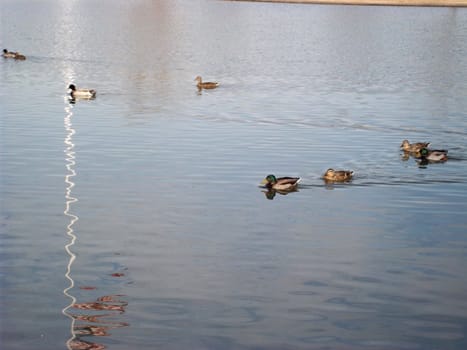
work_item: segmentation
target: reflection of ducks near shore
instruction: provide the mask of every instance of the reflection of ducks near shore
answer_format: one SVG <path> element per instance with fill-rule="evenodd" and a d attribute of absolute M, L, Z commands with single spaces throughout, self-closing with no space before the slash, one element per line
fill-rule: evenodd
<path fill-rule="evenodd" d="M 68 346 L 70 350 L 102 350 L 107 349 L 105 345 L 92 342 L 86 341 L 79 339 L 74 339 L 68 343 Z"/>
<path fill-rule="evenodd" d="M 105 345 L 89 341 L 85 341 L 80 338 L 93 336 L 102 337 L 106 337 L 111 335 L 109 331 L 116 328 L 127 327 L 130 325 L 126 322 L 115 321 L 115 315 L 124 313 L 129 302 L 122 300 L 123 295 L 105 295 L 92 302 L 74 303 L 72 307 L 78 310 L 90 310 L 89 315 L 87 312 L 83 314 L 70 314 L 78 322 L 73 325 L 73 332 L 74 338 L 67 343 L 70 350 L 89 350 L 106 349 Z M 105 313 L 95 313 L 100 311 L 105 311 Z"/>
<path fill-rule="evenodd" d="M 94 310 L 117 311 L 123 314 L 128 303 L 128 302 L 120 300 L 119 297 L 122 297 L 122 295 L 112 295 L 108 296 L 104 296 L 98 299 L 94 302 L 82 303 L 76 303 L 71 306 L 74 308 L 84 310 Z"/>
<path fill-rule="evenodd" d="M 3 52 L 2 57 L 7 58 L 12 58 L 18 60 L 25 60 L 26 58 L 26 57 L 18 52 L 13 52 L 6 50 L 8 49 L 3 49 Z"/>
<path fill-rule="evenodd" d="M 325 173 L 322 178 L 327 182 L 346 182 L 350 181 L 353 177 L 353 171 L 347 170 L 335 170 L 331 168 L 329 168 Z"/>

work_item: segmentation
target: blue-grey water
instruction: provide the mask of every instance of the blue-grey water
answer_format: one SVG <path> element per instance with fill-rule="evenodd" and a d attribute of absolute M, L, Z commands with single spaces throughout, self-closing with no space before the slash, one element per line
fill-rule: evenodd
<path fill-rule="evenodd" d="M 0 1 L 0 46 L 27 55 L 26 61 L 0 59 L 0 344 L 2 349 L 213 349 L 250 350 L 269 349 L 406 350 L 467 349 L 467 10 L 451 8 L 353 7 L 194 0 Z M 448 162 L 420 166 L 414 158 L 405 159 L 398 148 L 402 140 L 430 141 L 432 147 L 450 150 Z M 302 176 L 299 191 L 285 195 L 265 193 L 258 183 L 270 172 L 279 176 Z M 320 177 L 328 167 L 354 170 L 355 176 L 351 183 L 326 185 Z M 66 90 L 69 83 L 98 90 L 95 100 L 69 101 Z M 198 92 L 193 79 L 198 75 L 221 82 L 220 88 Z"/>

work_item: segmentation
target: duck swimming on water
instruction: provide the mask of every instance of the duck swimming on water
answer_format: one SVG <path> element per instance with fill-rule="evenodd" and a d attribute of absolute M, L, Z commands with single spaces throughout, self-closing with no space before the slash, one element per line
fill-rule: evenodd
<path fill-rule="evenodd" d="M 6 50 L 8 49 L 3 49 L 3 51 L 2 56 L 5 58 L 11 58 L 19 60 L 25 60 L 26 58 L 26 57 L 18 52 L 13 52 Z"/>
<path fill-rule="evenodd" d="M 415 153 L 420 152 L 421 149 L 424 148 L 428 147 L 430 144 L 430 142 L 420 142 L 412 143 L 412 144 L 407 140 L 403 140 L 403 141 L 400 147 L 404 152 Z"/>
<path fill-rule="evenodd" d="M 203 82 L 201 76 L 197 76 L 195 79 L 196 82 L 197 80 L 197 85 L 198 89 L 213 89 L 218 87 L 220 83 L 216 82 Z"/>
<path fill-rule="evenodd" d="M 430 150 L 426 148 L 422 148 L 420 151 L 420 162 L 421 164 L 425 164 L 431 162 L 435 163 L 438 162 L 444 162 L 448 159 L 447 155 L 448 151 L 446 150 Z"/>
<path fill-rule="evenodd" d="M 271 174 L 267 176 L 261 182 L 262 185 L 265 185 L 266 188 L 281 191 L 293 191 L 297 188 L 299 181 L 300 183 L 301 178 L 297 177 L 281 177 L 277 178 L 273 175 Z"/>
<path fill-rule="evenodd" d="M 324 181 L 339 182 L 348 181 L 352 179 L 353 175 L 353 171 L 345 170 L 335 170 L 331 168 L 329 168 L 325 173 L 323 176 Z"/>
<path fill-rule="evenodd" d="M 93 89 L 85 89 L 83 88 L 79 89 L 78 90 L 74 84 L 70 84 L 68 88 L 68 89 L 72 90 L 70 92 L 71 97 L 76 98 L 81 98 L 90 99 L 95 97 L 96 95 L 96 91 Z"/>
<path fill-rule="evenodd" d="M 3 49 L 3 52 L 2 57 L 7 58 L 15 58 L 16 53 L 15 52 L 11 52 L 6 49 Z"/>

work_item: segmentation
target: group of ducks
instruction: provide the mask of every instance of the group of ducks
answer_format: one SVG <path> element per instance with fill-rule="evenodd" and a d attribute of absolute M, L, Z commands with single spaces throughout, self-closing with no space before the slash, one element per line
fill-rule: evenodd
<path fill-rule="evenodd" d="M 288 192 L 296 190 L 301 178 L 297 177 L 284 177 L 276 178 L 274 175 L 270 174 L 261 182 L 267 189 L 282 192 Z M 323 176 L 323 180 L 330 182 L 343 182 L 351 180 L 354 171 L 344 170 L 335 170 L 330 167 Z M 77 89 L 74 84 L 70 84 L 68 88 L 70 91 L 71 98 L 77 98 L 90 99 L 95 98 L 97 92 L 93 89 Z M 199 90 L 204 89 L 212 89 L 217 88 L 220 84 L 217 82 L 203 82 L 201 76 L 197 76 L 195 80 L 197 83 L 197 87 Z"/>
<path fill-rule="evenodd" d="M 400 147 L 401 149 L 407 157 L 412 156 L 415 158 L 419 159 L 419 164 L 424 165 L 430 163 L 443 162 L 447 160 L 447 150 L 440 150 L 428 149 L 430 142 L 421 142 L 411 143 L 407 140 L 404 140 Z M 295 192 L 301 179 L 300 177 L 277 177 L 271 174 L 262 179 L 261 184 L 269 191 L 276 191 L 280 193 Z M 326 183 L 347 182 L 351 180 L 354 172 L 350 170 L 335 170 L 330 167 L 324 174 L 322 178 Z"/>
<path fill-rule="evenodd" d="M 7 58 L 12 58 L 18 60 L 25 60 L 26 58 L 26 57 L 18 52 L 15 52 L 9 51 L 5 48 L 3 51 L 2 57 Z"/>
<path fill-rule="evenodd" d="M 77 89 L 74 84 L 70 84 L 68 87 L 71 97 L 74 98 L 91 99 L 96 97 L 96 91 L 93 89 L 87 89 L 85 88 Z M 217 88 L 220 84 L 217 82 L 203 82 L 201 76 L 198 76 L 194 79 L 197 83 L 197 87 L 199 90 L 204 89 L 212 89 Z M 18 52 L 7 51 L 6 47 L 3 51 L 2 57 L 6 58 L 10 58 L 18 60 L 24 60 L 27 58 Z"/>
<path fill-rule="evenodd" d="M 420 159 L 419 163 L 423 165 L 432 162 L 442 162 L 447 160 L 447 150 L 428 150 L 429 142 L 419 142 L 411 144 L 408 140 L 404 140 L 400 147 L 407 156 L 413 156 Z M 281 177 L 277 178 L 275 175 L 271 174 L 265 177 L 261 183 L 268 191 L 276 191 L 282 193 L 292 192 L 296 190 L 301 179 L 300 177 Z M 351 170 L 335 170 L 329 167 L 322 177 L 326 183 L 347 182 L 351 180 L 354 172 Z M 77 89 L 73 83 L 69 85 L 70 94 L 72 98 L 81 98 L 90 99 L 96 97 L 96 91 L 92 89 Z M 201 76 L 197 76 L 195 79 L 198 89 L 213 89 L 219 86 L 219 82 L 203 82 Z"/>
<path fill-rule="evenodd" d="M 403 141 L 400 147 L 403 150 L 406 157 L 412 156 L 415 158 L 419 159 L 419 163 L 422 165 L 425 165 L 429 163 L 444 162 L 447 160 L 447 150 L 443 150 L 427 149 L 431 142 L 423 142 L 411 143 L 407 140 L 403 140 Z"/>
<path fill-rule="evenodd" d="M 265 186 L 264 187 L 269 190 L 273 190 L 277 191 L 281 193 L 286 192 L 292 192 L 296 190 L 301 179 L 300 177 L 282 177 L 276 178 L 276 175 L 270 174 L 263 179 L 260 184 Z M 326 183 L 343 182 L 347 182 L 351 180 L 354 172 L 350 170 L 335 170 L 329 167 L 322 177 L 322 178 Z"/>
<path fill-rule="evenodd" d="M 96 90 L 92 89 L 82 88 L 78 89 L 74 84 L 71 84 L 67 87 L 69 88 L 71 97 L 74 98 L 91 99 L 95 98 L 97 93 Z M 197 86 L 199 90 L 204 89 L 212 89 L 217 88 L 220 84 L 217 82 L 203 82 L 201 76 L 197 76 L 195 79 L 196 83 L 197 81 Z"/>
<path fill-rule="evenodd" d="M 447 160 L 447 150 L 428 150 L 429 142 L 421 142 L 411 143 L 404 139 L 400 147 L 404 152 L 407 157 L 412 156 L 418 159 L 421 165 L 425 165 L 431 162 L 443 162 Z M 269 174 L 260 183 L 269 190 L 273 190 L 281 192 L 291 192 L 296 190 L 301 178 L 299 177 L 281 177 L 277 178 L 274 174 Z M 323 180 L 328 183 L 341 182 L 347 182 L 351 180 L 354 172 L 350 170 L 335 170 L 329 167 L 322 177 Z M 73 84 L 68 85 L 71 98 L 91 99 L 95 98 L 97 93 L 96 90 L 83 88 L 79 89 Z M 203 82 L 201 76 L 198 76 L 194 79 L 197 83 L 198 90 L 207 89 L 213 89 L 221 85 L 217 82 Z M 3 58 L 12 58 L 22 60 L 27 58 L 18 52 L 11 52 L 4 48 L 3 53 Z"/>

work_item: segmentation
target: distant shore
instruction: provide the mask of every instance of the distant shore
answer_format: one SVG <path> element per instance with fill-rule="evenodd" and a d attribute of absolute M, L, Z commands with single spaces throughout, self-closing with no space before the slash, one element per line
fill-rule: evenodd
<path fill-rule="evenodd" d="M 450 7 L 467 7 L 467 0 L 229 0 L 232 1 L 243 1 L 266 2 L 291 3 L 327 4 L 355 5 L 369 5 L 392 6 L 434 6 L 439 7 L 443 6 Z"/>

